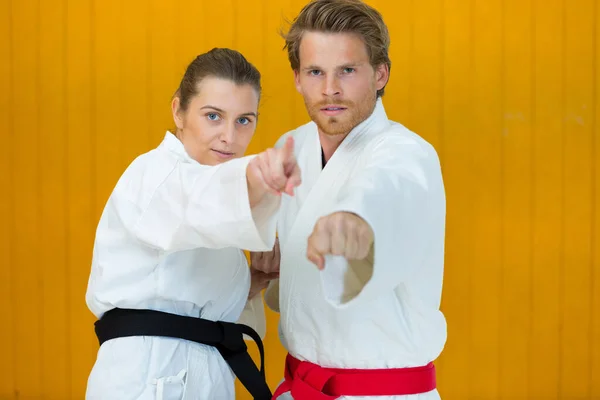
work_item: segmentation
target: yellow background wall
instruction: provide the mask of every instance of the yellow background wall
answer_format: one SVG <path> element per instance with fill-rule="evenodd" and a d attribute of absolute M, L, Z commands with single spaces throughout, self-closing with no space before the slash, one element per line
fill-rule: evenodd
<path fill-rule="evenodd" d="M 595 0 L 372 0 L 388 21 L 392 38 L 392 73 L 384 101 L 389 115 L 419 133 L 437 147 L 443 164 L 448 200 L 447 255 L 443 309 L 449 321 L 448 344 L 438 364 L 440 390 L 444 399 L 600 399 L 600 69 L 600 5 Z M 124 168 L 136 155 L 157 145 L 171 123 L 169 101 L 188 62 L 197 54 L 219 45 L 240 49 L 264 73 L 264 92 L 259 129 L 250 149 L 253 153 L 272 144 L 281 133 L 307 120 L 301 99 L 293 89 L 292 76 L 277 31 L 284 17 L 293 17 L 305 0 L 179 0 L 0 0 L 0 353 L 0 399 L 81 399 L 97 348 L 92 317 L 84 301 L 95 227 L 107 196 Z M 270 313 L 266 343 L 268 380 L 273 387 L 281 379 L 284 354 L 277 338 L 277 315 Z M 242 389 L 239 399 L 249 399 Z"/>

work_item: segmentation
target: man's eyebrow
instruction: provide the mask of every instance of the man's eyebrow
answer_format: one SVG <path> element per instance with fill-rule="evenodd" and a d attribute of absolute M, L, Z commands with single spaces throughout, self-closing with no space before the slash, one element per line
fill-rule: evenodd
<path fill-rule="evenodd" d="M 343 64 L 337 67 L 337 68 L 341 69 L 348 68 L 354 68 L 359 66 L 363 64 L 364 63 L 356 62 L 351 62 L 349 63 Z M 321 70 L 322 68 L 318 66 L 314 65 L 310 65 L 301 69 L 305 71 L 312 70 Z"/>
<path fill-rule="evenodd" d="M 307 70 L 320 70 L 321 68 L 317 66 L 313 65 L 309 65 L 311 66 L 308 66 L 302 69 L 306 71 Z"/>

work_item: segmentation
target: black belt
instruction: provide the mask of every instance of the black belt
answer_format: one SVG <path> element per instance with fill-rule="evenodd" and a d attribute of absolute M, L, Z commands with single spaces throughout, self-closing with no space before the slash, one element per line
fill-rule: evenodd
<path fill-rule="evenodd" d="M 217 322 L 199 318 L 189 317 L 151 310 L 120 309 L 116 308 L 106 312 L 101 319 L 95 322 L 95 329 L 96 335 L 101 345 L 108 340 L 121 337 L 140 336 L 159 336 L 183 339 L 215 347 L 241 382 L 255 399 L 268 400 L 272 399 L 272 394 L 266 382 L 264 367 L 264 348 L 259 335 L 251 328 L 245 325 L 220 321 Z M 261 367 L 259 371 L 247 350 L 246 344 L 243 338 L 243 334 L 250 336 L 256 343 L 260 351 Z"/>

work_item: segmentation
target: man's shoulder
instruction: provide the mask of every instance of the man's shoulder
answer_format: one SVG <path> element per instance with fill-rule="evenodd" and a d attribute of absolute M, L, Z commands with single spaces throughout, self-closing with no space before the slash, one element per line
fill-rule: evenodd
<path fill-rule="evenodd" d="M 427 139 L 399 122 L 389 120 L 389 126 L 385 129 L 381 131 L 373 138 L 372 143 L 373 146 L 382 147 L 400 147 L 404 148 L 409 147 L 430 153 L 431 152 L 437 154 L 437 153 L 433 145 Z"/>

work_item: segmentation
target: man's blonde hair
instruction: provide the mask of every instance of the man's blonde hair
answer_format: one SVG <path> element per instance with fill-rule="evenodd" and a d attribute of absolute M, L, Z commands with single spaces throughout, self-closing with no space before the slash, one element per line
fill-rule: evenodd
<path fill-rule="evenodd" d="M 287 49 L 288 57 L 292 69 L 296 71 L 300 68 L 299 51 L 300 43 L 304 32 L 354 33 L 359 35 L 365 43 L 369 56 L 371 65 L 375 68 L 382 64 L 386 64 L 391 70 L 391 62 L 388 55 L 390 43 L 389 32 L 380 13 L 372 7 L 359 0 L 313 0 L 304 7 L 293 21 L 287 33 L 280 33 L 285 41 L 284 49 Z M 377 91 L 378 97 L 383 95 L 385 87 Z"/>

